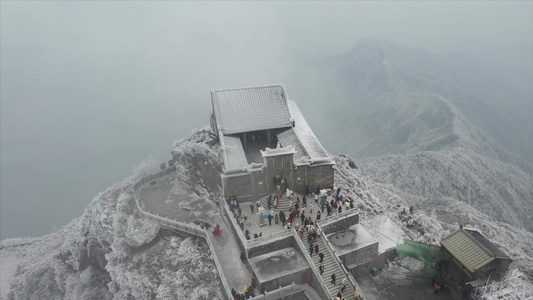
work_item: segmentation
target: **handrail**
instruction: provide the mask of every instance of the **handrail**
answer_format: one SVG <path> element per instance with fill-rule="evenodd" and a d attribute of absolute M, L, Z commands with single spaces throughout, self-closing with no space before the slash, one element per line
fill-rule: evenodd
<path fill-rule="evenodd" d="M 226 292 L 226 297 L 227 295 L 228 299 L 232 299 L 231 290 L 223 273 L 221 265 L 216 254 L 215 248 L 214 247 L 208 234 L 207 232 L 205 240 L 206 239 L 214 260 L 221 280 L 223 285 Z"/>
<path fill-rule="evenodd" d="M 304 256 L 311 268 L 313 272 L 318 279 L 318 282 L 323 290 L 327 295 L 327 299 L 331 298 L 329 292 L 329 290 L 326 285 L 323 279 L 315 265 L 311 257 L 307 252 L 306 248 L 295 229 L 294 228 L 291 230 L 296 242 L 302 251 L 304 255 Z"/>

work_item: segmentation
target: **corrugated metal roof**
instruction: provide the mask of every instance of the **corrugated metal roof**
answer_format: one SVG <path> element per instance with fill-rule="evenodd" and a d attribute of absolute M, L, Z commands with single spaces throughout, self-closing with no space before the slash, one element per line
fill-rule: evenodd
<path fill-rule="evenodd" d="M 287 95 L 283 85 L 271 85 L 269 86 L 249 87 L 243 88 L 215 90 L 212 93 L 213 106 L 216 120 L 225 135 L 260 130 L 291 127 L 291 117 L 287 103 Z"/>
<path fill-rule="evenodd" d="M 493 254 L 491 255 L 501 258 L 508 258 L 510 259 L 499 247 L 494 244 L 479 232 L 475 230 L 466 229 L 464 230 L 468 233 L 488 250 Z"/>
<path fill-rule="evenodd" d="M 248 165 L 247 159 L 240 139 L 238 136 L 220 136 L 223 146 L 223 151 L 224 163 L 226 170 L 237 169 Z"/>
<path fill-rule="evenodd" d="M 491 252 L 474 239 L 469 233 L 462 229 L 459 229 L 441 240 L 441 245 L 447 249 L 456 259 L 472 273 L 484 266 L 495 259 Z"/>

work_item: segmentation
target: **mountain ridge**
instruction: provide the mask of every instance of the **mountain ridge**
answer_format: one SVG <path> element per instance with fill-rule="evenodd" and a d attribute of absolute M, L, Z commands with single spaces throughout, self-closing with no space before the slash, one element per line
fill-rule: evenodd
<path fill-rule="evenodd" d="M 447 100 L 473 124 L 480 128 L 485 134 L 521 158 L 506 161 L 522 166 L 530 173 L 533 162 L 533 118 L 525 112 L 533 109 L 531 103 L 532 95 L 504 84 L 511 79 L 496 78 L 474 58 L 463 54 L 434 54 L 421 48 L 411 49 L 389 41 L 372 38 L 366 38 L 361 40 L 350 50 L 343 54 L 316 60 L 297 74 L 303 77 L 294 79 L 290 82 L 300 87 L 297 96 L 314 105 L 324 106 L 332 97 L 337 99 L 335 106 L 344 109 L 331 111 L 326 119 L 333 118 L 345 120 L 353 116 L 357 118 L 360 112 L 364 112 L 367 106 L 387 94 L 439 95 Z M 334 123 L 328 130 L 338 130 Z M 357 158 L 358 153 L 349 153 Z M 308 85 L 306 81 L 318 83 Z"/>

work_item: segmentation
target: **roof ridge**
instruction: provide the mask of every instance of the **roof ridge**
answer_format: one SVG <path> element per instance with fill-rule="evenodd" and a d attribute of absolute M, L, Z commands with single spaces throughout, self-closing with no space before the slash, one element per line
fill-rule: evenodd
<path fill-rule="evenodd" d="M 278 83 L 278 84 L 256 85 L 258 86 L 246 86 L 234 88 L 230 88 L 214 89 L 213 92 L 217 92 L 234 91 L 245 90 L 259 88 L 279 87 L 281 87 L 283 90 L 285 95 L 287 95 L 285 88 L 285 87 L 282 83 Z M 288 99 L 288 97 L 285 98 Z"/>

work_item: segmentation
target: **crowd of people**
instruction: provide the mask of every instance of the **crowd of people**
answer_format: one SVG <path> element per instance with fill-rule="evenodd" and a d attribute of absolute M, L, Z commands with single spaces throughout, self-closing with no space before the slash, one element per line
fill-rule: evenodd
<path fill-rule="evenodd" d="M 255 295 L 256 282 L 255 278 L 252 278 L 251 281 L 250 285 L 245 285 L 243 289 L 238 291 L 237 291 L 233 288 L 232 287 L 231 294 L 234 300 L 240 300 L 249 299 L 256 296 Z"/>
<path fill-rule="evenodd" d="M 250 215 L 244 213 L 236 199 L 230 199 L 229 206 L 237 223 L 243 232 L 246 239 L 258 238 L 262 237 L 262 232 L 256 233 L 252 233 L 252 221 L 251 216 L 266 208 L 269 213 L 263 216 L 268 220 L 268 226 L 276 225 L 287 229 L 295 228 L 302 238 L 307 231 L 308 233 L 309 252 L 312 257 L 314 254 L 319 256 L 319 271 L 322 276 L 325 267 L 322 264 L 324 257 L 317 240 L 321 233 L 321 229 L 316 226 L 315 222 L 320 220 L 325 212 L 329 217 L 343 212 L 343 208 L 347 210 L 355 207 L 352 200 L 347 198 L 343 193 L 340 187 L 331 191 L 331 198 L 328 202 L 328 196 L 321 192 L 319 186 L 315 192 L 300 197 L 287 187 L 283 176 L 275 177 L 278 190 L 277 194 L 267 196 L 267 207 L 261 208 L 261 204 L 258 200 L 255 204 L 249 204 L 250 210 Z M 232 289 L 232 294 L 234 299 L 247 299 L 254 296 L 255 282 L 253 278 L 250 285 L 245 285 L 243 289 L 238 291 Z M 280 200 L 285 197 L 290 200 L 288 209 L 274 212 L 278 208 Z M 346 278 L 340 284 L 340 288 L 336 299 L 343 300 L 342 295 L 346 286 Z M 332 283 L 335 283 L 335 274 L 332 274 Z M 315 221 L 311 217 L 315 215 Z"/>

